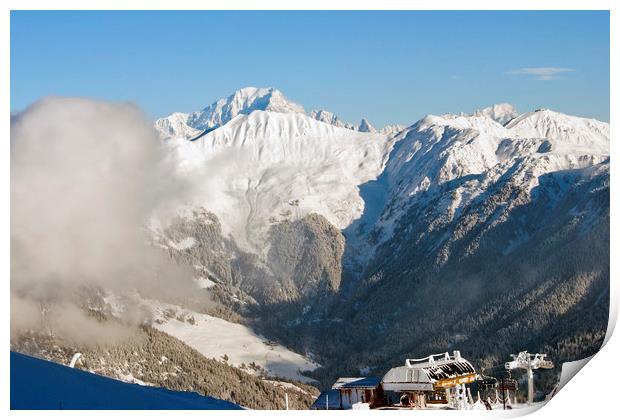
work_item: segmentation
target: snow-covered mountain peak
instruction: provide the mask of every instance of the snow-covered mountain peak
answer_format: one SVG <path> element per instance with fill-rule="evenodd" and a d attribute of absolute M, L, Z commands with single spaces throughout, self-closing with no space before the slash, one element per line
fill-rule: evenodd
<path fill-rule="evenodd" d="M 164 137 L 177 137 L 190 138 L 199 134 L 201 131 L 191 127 L 186 123 L 190 114 L 184 113 L 176 112 L 165 118 L 161 118 L 155 121 L 155 129 Z"/>
<path fill-rule="evenodd" d="M 279 113 L 295 113 L 307 115 L 302 106 L 287 99 L 282 92 L 274 88 L 265 88 L 247 87 L 238 90 L 228 97 L 220 99 L 200 111 L 189 113 L 174 113 L 166 117 L 158 119 L 154 124 L 156 129 L 160 134 L 162 138 L 181 138 L 186 139 L 195 138 L 225 125 L 240 115 L 248 115 L 255 111 L 263 111 Z M 379 130 L 372 126 L 366 118 L 362 119 L 359 125 L 352 124 L 342 120 L 332 112 L 322 109 L 311 111 L 309 118 L 337 127 L 361 132 L 376 133 L 391 135 L 398 133 L 406 127 L 401 125 L 388 125 Z"/>
<path fill-rule="evenodd" d="M 544 138 L 555 142 L 557 147 L 565 151 L 581 152 L 591 154 L 609 154 L 609 124 L 598 120 L 578 117 L 565 114 L 547 109 L 539 109 L 532 112 L 525 113 L 515 118 L 506 125 L 510 131 L 521 137 L 528 138 Z"/>
<path fill-rule="evenodd" d="M 339 119 L 336 115 L 331 112 L 321 109 L 317 109 L 319 110 L 313 110 L 310 115 L 310 117 L 323 122 L 331 124 L 334 122 L 339 121 Z"/>
<path fill-rule="evenodd" d="M 224 125 L 239 115 L 246 115 L 256 111 L 267 111 L 281 113 L 305 113 L 302 106 L 290 101 L 278 90 L 274 88 L 265 88 L 247 87 L 238 90 L 226 98 L 222 98 L 201 110 L 193 113 L 174 113 L 166 117 L 158 119 L 155 123 L 155 127 L 163 138 L 182 138 L 186 139 L 194 137 L 202 132 L 215 129 Z"/>
<path fill-rule="evenodd" d="M 472 115 L 428 115 L 394 137 L 395 145 L 384 171 L 387 191 L 386 210 L 376 226 L 383 226 L 384 239 L 390 237 L 394 221 L 415 202 L 422 206 L 438 192 L 442 194 L 442 205 L 434 207 L 433 211 L 451 218 L 461 209 L 483 194 L 489 186 L 503 179 L 508 179 L 524 191 L 530 191 L 538 185 L 539 176 L 553 172 L 585 168 L 605 161 L 609 156 L 609 124 L 595 120 L 571 116 L 545 109 L 518 115 L 505 125 L 501 125 L 486 112 L 478 112 Z M 423 194 L 430 190 L 435 193 Z"/>
<path fill-rule="evenodd" d="M 373 133 L 378 132 L 387 135 L 395 135 L 407 127 L 407 126 L 396 124 L 387 125 L 378 131 L 366 118 L 363 118 L 358 126 L 344 121 L 331 112 L 321 109 L 311 111 L 310 117 L 317 120 L 334 126 L 362 132 L 368 132 Z"/>
<path fill-rule="evenodd" d="M 321 109 L 317 110 L 313 110 L 310 115 L 310 117 L 319 121 L 339 127 L 355 130 L 357 128 L 352 124 L 348 123 L 342 120 L 336 115 L 332 112 Z"/>
<path fill-rule="evenodd" d="M 436 209 L 456 209 L 471 201 L 509 170 L 518 171 L 523 177 L 522 187 L 527 191 L 537 184 L 537 176 L 549 172 L 583 167 L 601 162 L 609 156 L 609 124 L 594 120 L 570 116 L 549 110 L 538 110 L 516 116 L 516 110 L 509 104 L 494 105 L 471 114 L 428 115 L 408 128 L 397 126 L 377 130 L 364 118 L 357 127 L 346 123 L 329 111 L 318 110 L 306 115 L 300 106 L 288 101 L 278 90 L 271 88 L 244 88 L 194 114 L 174 114 L 156 123 L 158 130 L 174 140 L 169 145 L 177 150 L 179 168 L 196 188 L 196 205 L 205 207 L 220 218 L 225 232 L 232 235 L 245 248 L 261 252 L 267 232 L 273 223 L 300 219 L 311 213 L 320 214 L 339 229 L 345 229 L 362 216 L 368 203 L 360 195 L 360 186 L 381 176 L 386 203 L 371 203 L 377 207 L 392 208 L 379 223 L 390 224 L 412 203 L 425 197 L 424 191 L 455 188 L 454 199 L 444 198 L 445 204 Z"/>
<path fill-rule="evenodd" d="M 391 156 L 386 171 L 395 190 L 401 189 L 401 194 L 409 196 L 424 190 L 431 184 L 440 184 L 470 174 L 482 173 L 498 163 L 497 149 L 501 140 L 510 136 L 509 130 L 486 116 L 446 114 L 441 116 L 427 115 L 412 126 L 406 129 L 396 137 L 397 143 Z"/>
<path fill-rule="evenodd" d="M 378 131 L 370 124 L 370 123 L 366 118 L 362 118 L 362 119 L 358 127 L 358 131 L 363 132 L 367 132 L 374 133 Z"/>
<path fill-rule="evenodd" d="M 476 116 L 485 116 L 494 120 L 500 124 L 504 125 L 514 118 L 518 116 L 519 114 L 515 107 L 513 105 L 506 103 L 499 104 L 495 104 L 489 107 L 478 110 L 473 114 Z"/>
<path fill-rule="evenodd" d="M 204 130 L 221 126 L 241 114 L 248 114 L 256 110 L 286 113 L 304 113 L 303 107 L 288 100 L 279 90 L 272 88 L 263 88 L 248 87 L 238 90 L 228 97 L 219 100 L 205 108 L 201 111 L 190 114 L 187 120 L 188 125 L 199 130 Z"/>
<path fill-rule="evenodd" d="M 508 132 L 501 124 L 485 115 L 445 114 L 440 116 L 429 114 L 424 117 L 416 123 L 410 128 L 420 131 L 431 130 L 437 133 L 446 129 L 461 130 L 475 130 L 480 133 L 491 134 L 498 136 L 508 136 Z"/>
<path fill-rule="evenodd" d="M 386 135 L 378 133 L 364 133 L 327 124 L 300 113 L 280 113 L 264 111 L 255 111 L 247 115 L 238 115 L 226 124 L 191 142 L 176 137 L 167 143 L 178 159 L 180 176 L 186 177 L 194 188 L 195 205 L 205 207 L 220 217 L 225 234 L 231 234 L 243 248 L 260 251 L 266 234 L 272 224 L 286 220 L 297 220 L 311 213 L 320 214 L 336 227 L 343 229 L 363 213 L 364 202 L 360 196 L 358 186 L 376 178 L 382 171 L 392 144 Z"/>
<path fill-rule="evenodd" d="M 598 161 L 609 155 L 609 124 L 595 120 L 571 116 L 549 110 L 538 110 L 517 116 L 504 126 L 491 116 L 499 116 L 500 111 L 510 111 L 513 107 L 487 108 L 472 115 L 428 115 L 403 132 L 388 165 L 387 170 L 390 175 L 398 174 L 397 180 L 406 179 L 410 181 L 399 185 L 407 185 L 407 195 L 420 189 L 413 180 L 441 183 L 465 176 L 484 173 L 494 166 L 513 159 L 552 154 L 557 162 L 557 170 L 570 168 L 575 159 L 591 157 Z"/>

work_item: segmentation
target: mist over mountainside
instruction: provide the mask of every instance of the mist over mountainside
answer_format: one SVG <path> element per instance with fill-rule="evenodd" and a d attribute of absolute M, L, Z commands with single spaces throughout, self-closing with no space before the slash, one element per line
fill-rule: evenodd
<path fill-rule="evenodd" d="M 186 183 L 175 176 L 168 149 L 163 147 L 150 123 L 136 107 L 78 98 L 45 98 L 11 119 L 11 349 L 66 364 L 74 353 L 82 353 L 78 368 L 97 371 L 123 381 L 157 385 L 179 390 L 191 390 L 228 399 L 252 408 L 284 408 L 285 389 L 291 388 L 291 405 L 306 409 L 311 402 L 314 388 L 273 376 L 281 371 L 274 363 L 264 367 L 256 363 L 228 365 L 225 346 L 219 354 L 202 355 L 177 338 L 158 331 L 152 326 L 166 323 L 167 318 L 155 317 L 163 305 L 146 304 L 147 300 L 181 304 L 186 308 L 231 319 L 240 317 L 211 296 L 208 289 L 196 282 L 192 267 L 177 263 L 163 252 L 164 244 L 153 246 L 156 239 L 148 229 L 149 219 L 168 220 L 189 197 Z M 282 347 L 265 344 L 268 340 L 246 330 L 241 338 L 267 350 L 270 357 L 291 359 L 311 368 L 302 356 Z M 175 321 L 192 326 L 192 318 L 176 314 Z M 185 250 L 191 243 L 181 241 L 165 244 Z M 232 340 L 230 346 L 236 346 L 239 342 Z M 290 376 L 300 376 L 294 369 Z"/>
<path fill-rule="evenodd" d="M 246 325 L 298 353 L 287 356 L 319 368 L 293 376 L 314 377 L 326 385 L 338 376 L 354 376 L 362 372 L 380 375 L 406 358 L 458 349 L 479 367 L 495 366 L 517 351 L 547 352 L 556 363 L 587 357 L 599 349 L 606 331 L 609 301 L 609 124 L 543 109 L 520 114 L 509 104 L 495 105 L 467 115 L 428 115 L 408 127 L 395 125 L 376 130 L 365 118 L 357 127 L 322 109 L 309 114 L 274 88 L 244 88 L 192 114 L 175 113 L 154 123 L 159 139 L 143 126 L 140 115 L 95 104 L 70 103 L 69 111 L 56 114 L 44 104 L 11 119 L 13 131 L 24 144 L 40 144 L 42 130 L 73 151 L 97 118 L 97 109 L 104 109 L 106 118 L 91 141 L 105 142 L 106 124 L 113 128 L 116 113 L 129 114 L 116 132 L 111 150 L 126 150 L 101 163 L 96 153 L 84 156 L 78 168 L 95 167 L 94 175 L 75 185 L 75 197 L 92 197 L 102 184 L 104 194 L 96 197 L 94 209 L 90 200 L 76 200 L 38 219 L 39 197 L 27 194 L 30 186 L 40 188 L 47 165 L 30 166 L 29 153 L 44 162 L 44 149 L 15 147 L 20 166 L 12 185 L 14 209 L 25 208 L 13 230 L 12 299 L 17 302 L 12 331 L 50 329 L 62 348 L 78 349 L 83 342 L 68 334 L 74 329 L 61 328 L 63 317 L 46 314 L 75 314 L 78 309 L 106 325 L 114 306 L 110 293 L 160 300 L 162 306 L 145 314 L 129 305 L 112 317 L 126 327 L 146 331 L 151 343 L 190 347 L 189 333 L 202 331 L 186 316 L 160 325 L 170 336 L 152 328 L 168 305 Z M 61 280 L 54 276 L 54 265 L 36 253 L 36 237 L 48 238 L 41 244 L 66 258 Z M 88 123 L 65 138 L 54 114 L 69 122 L 73 113 Z M 136 132 L 154 157 L 144 162 L 134 148 L 121 148 Z M 56 195 L 74 183 L 72 171 L 60 171 L 53 184 Z M 107 200 L 119 200 L 112 214 L 102 216 L 104 230 L 92 225 Z M 69 240 L 62 230 L 91 233 L 67 249 L 53 245 Z M 61 147 L 55 150 L 52 168 L 67 168 L 70 164 Z M 49 340 L 39 339 L 35 349 L 50 356 Z M 126 207 L 131 211 L 116 227 L 112 216 Z M 74 265 L 88 278 L 89 290 L 82 290 Z M 11 343 L 17 349 L 27 349 L 29 333 Z M 70 294 L 51 293 L 57 284 L 70 286 Z M 148 352 L 148 344 L 121 344 L 115 344 Z M 80 249 L 102 249 L 80 260 Z M 161 183 L 161 194 L 151 195 L 152 187 Z M 104 299 L 105 312 L 91 302 Z M 226 377 L 237 371 L 213 369 Z M 165 374 L 156 382 L 167 386 Z M 37 221 L 28 229 L 28 216 Z M 192 354 L 193 367 L 201 358 Z M 143 167 L 148 176 L 136 175 Z"/>

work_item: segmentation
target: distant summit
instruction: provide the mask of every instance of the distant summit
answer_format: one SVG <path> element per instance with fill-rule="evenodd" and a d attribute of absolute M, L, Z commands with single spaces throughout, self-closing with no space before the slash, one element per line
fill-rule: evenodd
<path fill-rule="evenodd" d="M 297 113 L 304 113 L 303 107 L 288 100 L 279 90 L 272 88 L 263 88 L 248 87 L 238 90 L 228 97 L 219 100 L 200 111 L 189 114 L 187 124 L 192 127 L 201 130 L 218 127 L 223 125 L 238 115 L 243 114 L 248 114 L 256 110 L 286 113 L 294 112 Z"/>
<path fill-rule="evenodd" d="M 310 117 L 319 121 L 332 125 L 339 127 L 355 130 L 356 128 L 354 125 L 349 123 L 342 120 L 337 116 L 331 112 L 325 110 L 319 109 L 321 110 L 315 110 L 311 112 Z"/>
<path fill-rule="evenodd" d="M 247 115 L 255 111 L 263 111 L 279 113 L 297 113 L 307 115 L 302 106 L 287 99 L 281 91 L 272 87 L 264 88 L 246 87 L 236 91 L 230 96 L 218 100 L 200 111 L 189 113 L 175 112 L 166 117 L 158 119 L 155 123 L 155 127 L 164 138 L 178 137 L 183 138 L 193 138 L 201 134 L 221 127 L 239 115 Z M 405 126 L 397 125 L 389 125 L 380 130 L 373 127 L 367 119 L 363 118 L 358 126 L 342 120 L 332 112 L 322 109 L 311 111 L 308 116 L 313 119 L 333 126 L 361 132 L 391 134 L 402 130 Z"/>
<path fill-rule="evenodd" d="M 370 124 L 370 122 L 365 118 L 363 118 L 360 123 L 358 127 L 358 131 L 363 132 L 369 132 L 373 133 L 378 131 Z"/>
<path fill-rule="evenodd" d="M 474 113 L 475 116 L 485 116 L 494 120 L 500 124 L 504 125 L 514 118 L 518 116 L 519 114 L 515 107 L 513 105 L 506 103 L 500 104 L 495 104 L 489 107 L 479 110 Z"/>

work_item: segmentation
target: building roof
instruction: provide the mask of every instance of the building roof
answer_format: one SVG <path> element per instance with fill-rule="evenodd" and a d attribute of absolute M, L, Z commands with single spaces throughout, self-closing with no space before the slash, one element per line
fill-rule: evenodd
<path fill-rule="evenodd" d="M 460 353 L 456 353 L 454 357 L 450 357 L 447 353 L 442 359 L 435 360 L 434 355 L 427 357 L 429 358 L 415 360 L 411 359 L 406 360 L 405 366 L 396 367 L 387 372 L 383 379 L 384 389 L 389 390 L 431 390 L 436 386 L 451 386 L 455 383 L 463 383 L 463 381 L 472 381 L 476 374 L 476 371 L 470 362 L 460 356 Z"/>
<path fill-rule="evenodd" d="M 353 382 L 364 379 L 363 377 L 341 377 L 339 378 L 338 378 L 334 384 L 333 383 L 332 389 L 337 389 L 341 388 L 345 384 Z"/>
<path fill-rule="evenodd" d="M 337 383 L 342 379 L 353 379 L 353 380 L 342 384 L 339 388 L 344 389 L 376 389 L 380 385 L 381 381 L 381 377 L 366 377 L 364 378 L 340 378 Z"/>
<path fill-rule="evenodd" d="M 311 409 L 341 409 L 340 393 L 338 389 L 331 389 L 321 393 L 319 396 L 311 406 Z"/>

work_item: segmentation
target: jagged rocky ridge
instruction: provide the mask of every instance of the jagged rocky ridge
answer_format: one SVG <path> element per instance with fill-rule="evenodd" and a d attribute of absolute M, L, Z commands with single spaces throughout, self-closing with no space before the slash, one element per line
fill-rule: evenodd
<path fill-rule="evenodd" d="M 162 136 L 172 138 L 176 137 L 187 138 L 192 138 L 205 131 L 209 131 L 222 126 L 239 115 L 246 115 L 258 110 L 281 113 L 298 113 L 305 114 L 304 108 L 300 105 L 290 101 L 279 90 L 272 88 L 264 88 L 246 87 L 235 92 L 230 96 L 219 100 L 199 111 L 191 113 L 183 113 L 177 112 L 157 120 L 155 126 Z M 321 109 L 312 111 L 309 115 L 310 118 L 341 128 L 363 132 L 379 132 L 389 134 L 401 131 L 405 126 L 394 124 L 386 126 L 379 130 L 372 126 L 366 118 L 362 118 L 357 126 L 342 120 L 330 111 Z"/>

